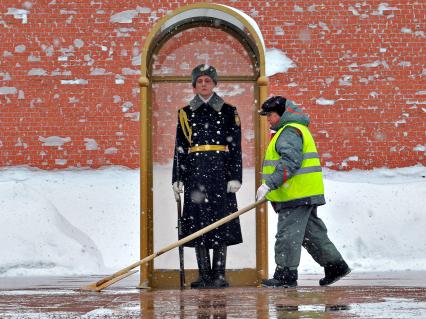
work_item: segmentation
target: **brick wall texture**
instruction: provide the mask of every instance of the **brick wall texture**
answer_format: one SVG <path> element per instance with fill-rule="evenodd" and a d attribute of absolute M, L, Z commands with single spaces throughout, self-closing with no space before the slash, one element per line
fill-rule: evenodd
<path fill-rule="evenodd" d="M 120 165 L 132 168 L 139 168 L 140 142 L 140 93 L 139 86 L 141 50 L 147 35 L 156 21 L 179 7 L 197 2 L 189 1 L 63 1 L 51 0 L 37 1 L 1 0 L 0 9 L 0 167 L 24 165 L 46 169 L 79 168 L 95 168 L 111 165 Z M 405 167 L 419 164 L 426 165 L 426 1 L 369 1 L 330 0 L 318 1 L 234 1 L 219 2 L 245 12 L 258 23 L 267 49 L 278 49 L 294 62 L 294 67 L 270 77 L 269 93 L 283 95 L 301 105 L 312 119 L 311 129 L 316 139 L 323 164 L 327 167 L 338 170 Z M 226 32 L 213 28 L 203 27 L 185 31 L 166 42 L 154 60 L 153 74 L 187 76 L 195 65 L 206 62 L 216 66 L 220 75 L 251 75 L 253 71 L 250 58 L 242 45 Z M 152 85 L 154 161 L 161 164 L 170 163 L 173 147 L 177 109 L 185 105 L 193 94 L 190 83 L 158 83 Z M 244 159 L 244 167 L 252 167 L 254 156 L 254 123 L 253 110 L 256 98 L 253 83 L 226 82 L 216 88 L 228 101 L 237 106 L 242 120 Z"/>

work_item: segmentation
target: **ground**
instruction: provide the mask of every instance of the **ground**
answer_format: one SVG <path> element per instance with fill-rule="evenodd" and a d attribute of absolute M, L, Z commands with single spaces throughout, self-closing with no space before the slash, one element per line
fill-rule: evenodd
<path fill-rule="evenodd" d="M 38 277 L 0 278 L 0 318 L 143 318 L 331 318 L 396 318 L 401 319 L 426 318 L 426 272 L 406 272 L 367 273 L 352 273 L 348 277 L 329 287 L 318 287 L 319 275 L 300 275 L 299 287 L 290 289 L 274 289 L 251 287 L 233 287 L 217 290 L 212 289 L 204 290 L 141 290 L 133 288 L 137 285 L 137 275 L 122 281 L 100 292 L 81 292 L 78 288 L 89 283 L 96 282 L 100 277 Z"/>

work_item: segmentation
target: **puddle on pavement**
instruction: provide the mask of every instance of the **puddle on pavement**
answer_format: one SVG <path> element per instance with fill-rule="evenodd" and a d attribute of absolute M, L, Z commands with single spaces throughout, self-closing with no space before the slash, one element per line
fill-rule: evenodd
<path fill-rule="evenodd" d="M 384 298 L 384 302 L 369 303 L 355 304 L 350 306 L 349 314 L 350 313 L 364 319 L 370 318 L 379 319 L 383 318 L 402 319 L 415 319 L 426 318 L 426 302 L 420 302 L 412 299 L 402 298 Z"/>
<path fill-rule="evenodd" d="M 367 288 L 352 289 L 344 288 L 301 288 L 297 290 L 269 290 L 253 288 L 219 290 L 215 291 L 173 290 L 144 291 L 133 289 L 122 289 L 106 290 L 101 293 L 85 292 L 63 289 L 38 289 L 6 290 L 0 291 L 0 318 L 15 319 L 32 318 L 115 318 L 137 319 L 144 318 L 183 318 L 187 319 L 196 318 L 232 318 L 311 319 L 340 319 L 347 318 L 378 319 L 409 319 L 426 318 L 426 306 L 425 289 Z"/>

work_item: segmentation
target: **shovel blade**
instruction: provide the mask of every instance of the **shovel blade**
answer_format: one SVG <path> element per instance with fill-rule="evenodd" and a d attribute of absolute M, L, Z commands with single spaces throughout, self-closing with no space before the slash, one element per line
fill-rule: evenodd
<path fill-rule="evenodd" d="M 139 271 L 137 270 L 133 270 L 126 273 L 116 277 L 98 286 L 95 283 L 79 288 L 79 290 L 84 291 L 90 291 L 99 292 L 104 289 L 108 287 L 116 282 L 129 276 Z"/>

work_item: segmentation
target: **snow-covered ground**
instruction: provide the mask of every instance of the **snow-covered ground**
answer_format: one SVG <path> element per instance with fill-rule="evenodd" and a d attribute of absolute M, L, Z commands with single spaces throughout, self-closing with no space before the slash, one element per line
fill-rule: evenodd
<path fill-rule="evenodd" d="M 96 170 L 70 170 L 46 171 L 22 167 L 0 168 L 0 276 L 55 275 L 110 273 L 139 260 L 139 170 L 132 170 L 120 167 L 112 167 Z M 342 172 L 325 170 L 325 182 L 327 205 L 321 207 L 319 213 L 328 227 L 330 237 L 355 271 L 426 270 L 426 169 L 423 165 L 405 168 Z M 169 167 L 156 167 L 154 173 L 154 231 L 155 251 L 176 240 L 176 206 L 171 189 Z M 245 243 L 231 248 L 229 254 L 229 268 L 254 266 L 254 211 L 241 215 Z M 238 194 L 240 208 L 254 201 L 253 170 L 244 170 L 244 185 Z M 277 215 L 270 208 L 269 215 L 269 257 L 270 271 L 274 269 L 273 248 Z M 178 263 L 176 250 L 159 257 L 156 264 L 158 268 L 177 268 Z M 304 252 L 300 268 L 300 273 L 319 273 L 323 270 Z M 185 249 L 187 268 L 195 267 L 192 249 Z"/>

